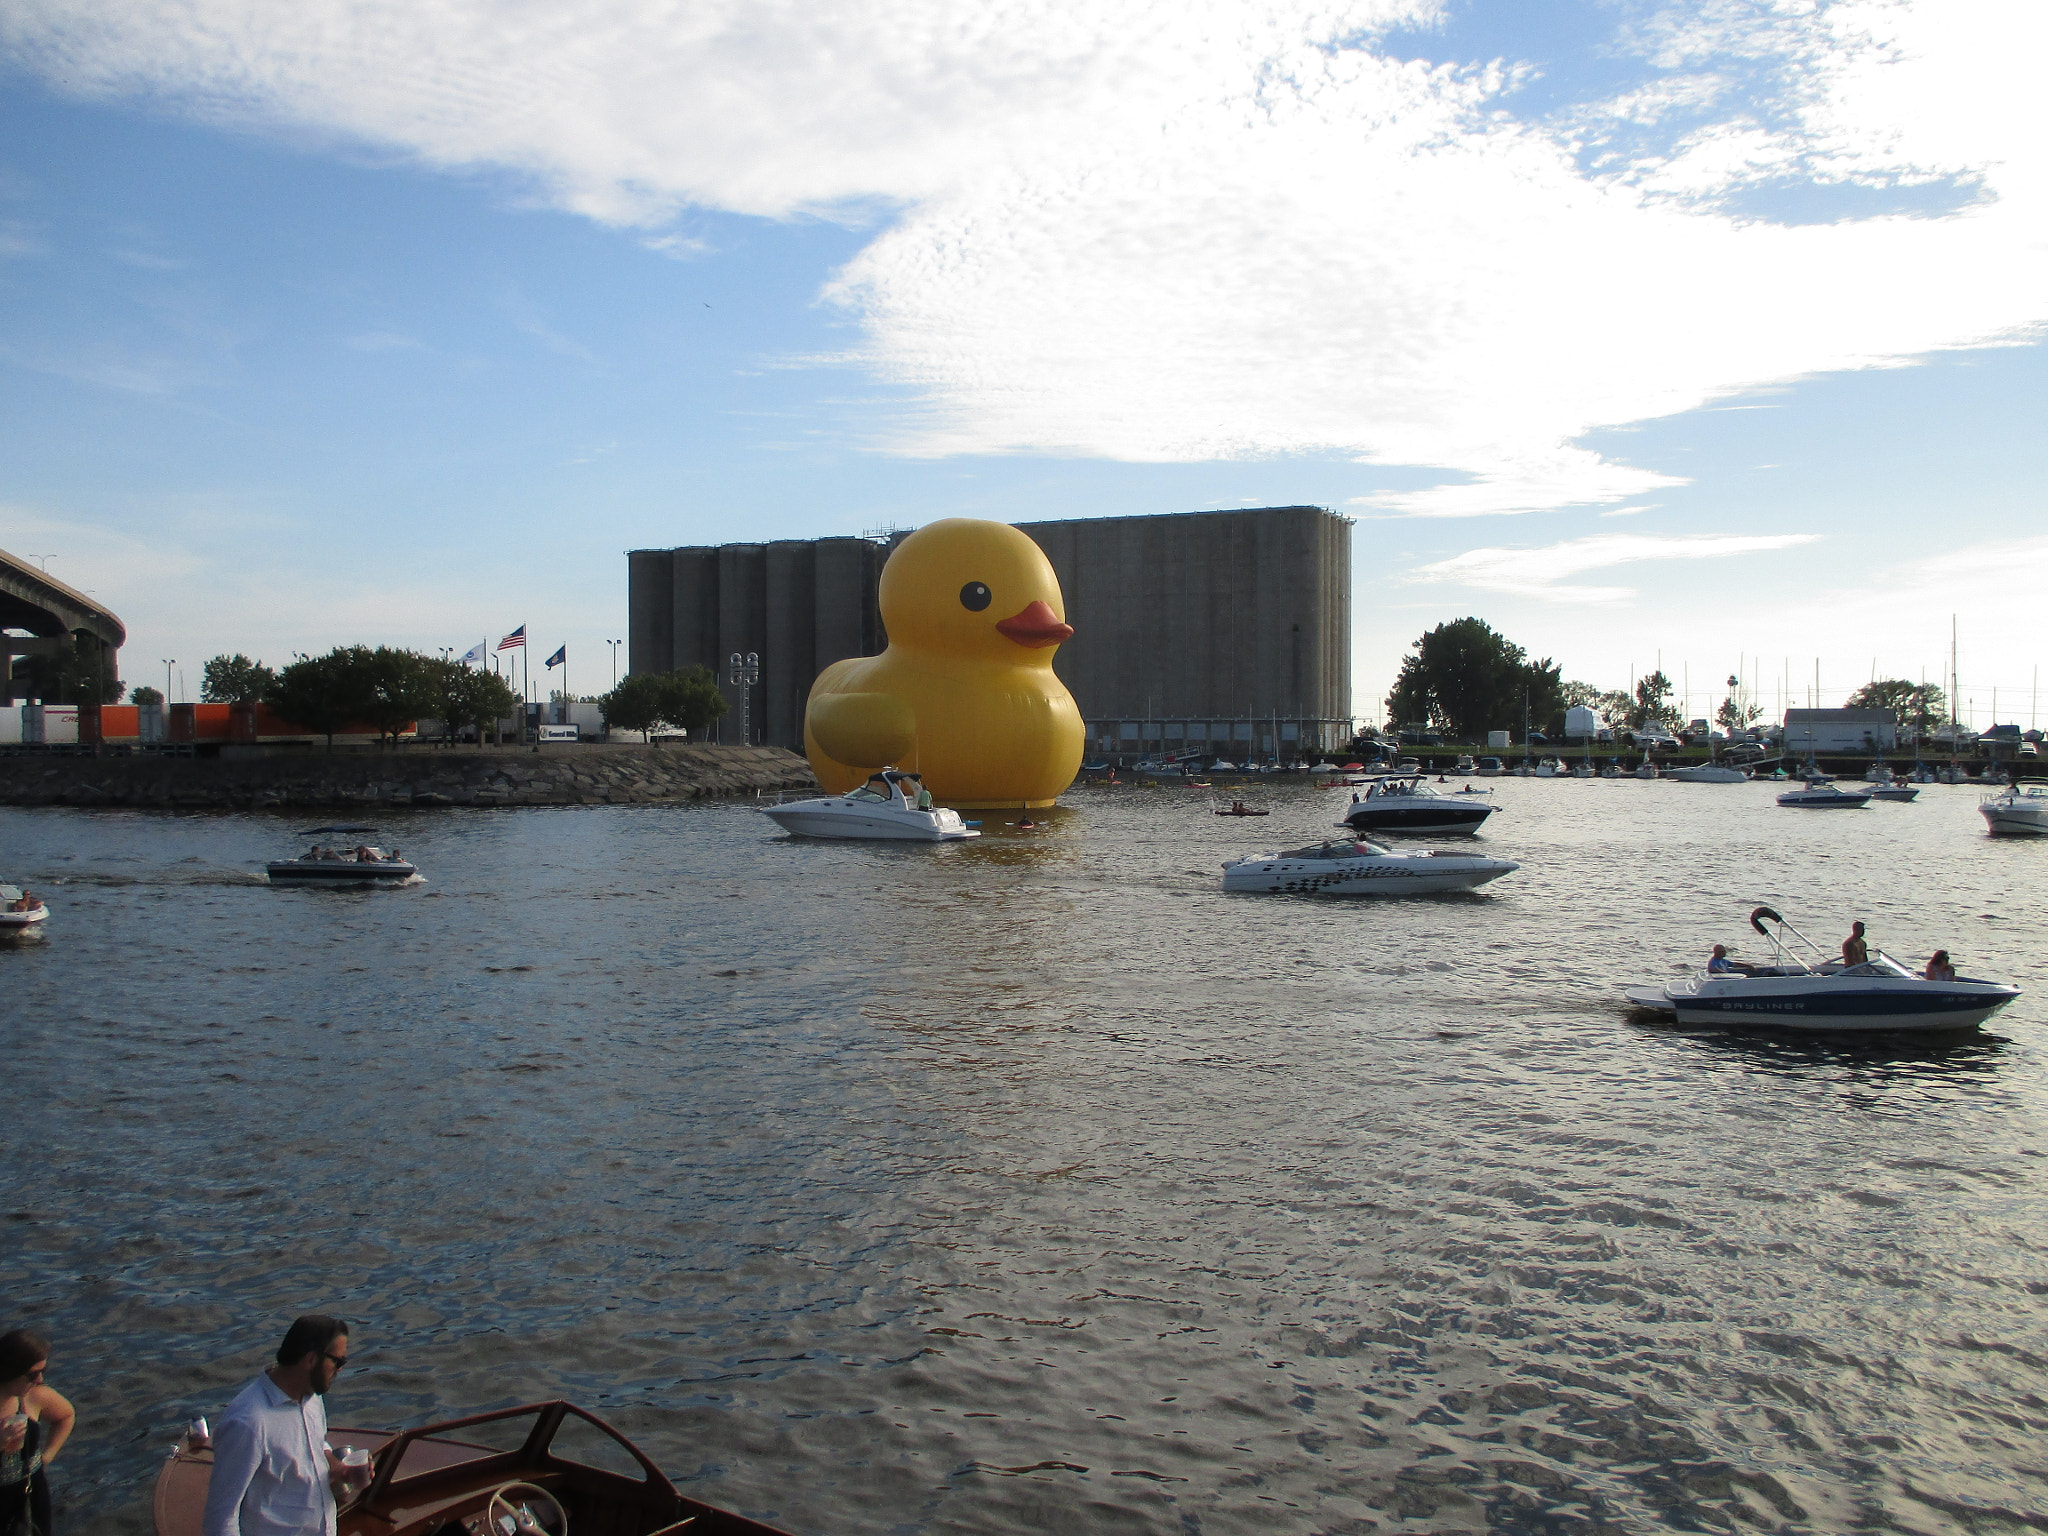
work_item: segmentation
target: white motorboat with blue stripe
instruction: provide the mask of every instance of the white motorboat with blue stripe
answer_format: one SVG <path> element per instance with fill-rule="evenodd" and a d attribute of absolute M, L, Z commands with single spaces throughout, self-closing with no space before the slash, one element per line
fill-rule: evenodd
<path fill-rule="evenodd" d="M 1832 808 L 1841 809 L 1862 808 L 1868 805 L 1872 797 L 1870 791 L 1849 791 L 1841 789 L 1832 778 L 1809 771 L 1802 788 L 1781 793 L 1776 798 L 1780 806 L 1823 809 Z"/>
<path fill-rule="evenodd" d="M 1377 844 L 1348 838 L 1283 852 L 1255 854 L 1223 865 L 1225 891 L 1355 896 L 1406 896 L 1468 891 L 1519 868 L 1516 862 L 1440 850 L 1396 852 Z"/>
<path fill-rule="evenodd" d="M 306 853 L 294 859 L 271 861 L 265 866 L 268 879 L 272 885 L 314 885 L 340 887 L 405 885 L 420 882 L 419 870 L 395 848 L 389 851 L 363 842 L 350 846 L 323 846 L 316 842 Z M 339 825 L 312 828 L 302 835 L 314 839 L 331 836 L 352 837 L 376 834 L 377 828 L 359 825 Z"/>
<path fill-rule="evenodd" d="M 1403 773 L 1376 778 L 1369 783 L 1363 795 L 1354 794 L 1339 825 L 1348 826 L 1354 833 L 1375 835 L 1396 834 L 1438 835 L 1475 833 L 1497 808 L 1487 794 L 1447 796 L 1438 794 L 1420 775 Z"/>
<path fill-rule="evenodd" d="M 2048 836 L 2048 785 L 2037 783 L 2015 783 L 1998 795 L 1986 798 L 1979 807 L 1991 835 L 2015 835 Z"/>
<path fill-rule="evenodd" d="M 1848 965 L 1826 954 L 1769 907 L 1758 907 L 1750 915 L 1751 925 L 1773 943 L 1773 960 L 1730 972 L 1702 971 L 1680 982 L 1626 988 L 1627 999 L 1639 1007 L 1674 1016 L 1681 1025 L 1716 1025 L 1822 1031 L 1950 1031 L 1974 1029 L 2020 995 L 2017 987 L 1964 977 L 1933 981 L 1913 972 L 1878 949 L 1862 964 Z M 1820 957 L 1810 965 L 1789 952 L 1783 938 L 1788 932 Z M 1779 925 L 1776 934 L 1764 927 L 1765 919 Z"/>

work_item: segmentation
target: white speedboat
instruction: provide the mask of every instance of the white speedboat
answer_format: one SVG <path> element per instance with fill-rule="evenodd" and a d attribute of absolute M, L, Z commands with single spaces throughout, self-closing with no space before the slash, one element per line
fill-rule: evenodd
<path fill-rule="evenodd" d="M 1460 755 L 1452 771 L 1466 776 L 1475 773 L 1477 769 L 1477 763 L 1472 755 Z"/>
<path fill-rule="evenodd" d="M 37 898 L 12 885 L 0 885 L 0 934 L 26 932 L 47 919 L 49 915 L 47 905 Z"/>
<path fill-rule="evenodd" d="M 324 846 L 317 842 L 305 854 L 290 860 L 271 861 L 265 868 L 272 885 L 393 886 L 417 881 L 420 872 L 395 849 L 388 851 L 366 843 Z M 376 835 L 375 827 L 345 825 L 313 828 L 303 835 L 312 838 Z"/>
<path fill-rule="evenodd" d="M 1223 865 L 1225 891 L 1352 896 L 1403 896 L 1468 891 L 1519 868 L 1516 862 L 1442 851 L 1394 852 L 1379 844 L 1347 838 L 1300 849 L 1252 855 Z"/>
<path fill-rule="evenodd" d="M 763 813 L 792 835 L 826 838 L 944 842 L 978 838 L 981 832 L 966 825 L 955 810 L 933 805 L 918 774 L 889 768 L 871 775 L 866 784 L 845 795 L 819 797 L 761 808 Z"/>
<path fill-rule="evenodd" d="M 1483 756 L 1478 759 L 1476 774 L 1483 777 L 1498 777 L 1504 772 L 1501 759 L 1495 756 Z"/>
<path fill-rule="evenodd" d="M 2023 835 L 2048 836 L 2048 785 L 2030 783 L 2013 785 L 2000 794 L 1986 799 L 1980 803 L 1979 809 L 1987 824 L 1987 831 L 1993 835 Z"/>
<path fill-rule="evenodd" d="M 1738 768 L 1711 763 L 1682 767 L 1672 770 L 1669 776 L 1678 782 L 1703 783 L 1734 783 L 1747 782 L 1750 775 Z"/>
<path fill-rule="evenodd" d="M 1419 774 L 1382 777 L 1370 782 L 1361 795 L 1355 792 L 1340 824 L 1359 834 L 1405 833 L 1410 834 L 1474 833 L 1497 808 L 1487 795 L 1440 796 Z"/>
<path fill-rule="evenodd" d="M 1870 791 L 1844 791 L 1830 779 L 1823 777 L 1809 777 L 1803 787 L 1779 794 L 1776 798 L 1779 805 L 1806 808 L 1861 808 L 1867 806 L 1871 798 Z"/>
<path fill-rule="evenodd" d="M 1873 762 L 1863 777 L 1871 787 L 1868 792 L 1873 800 L 1908 803 L 1917 799 L 1918 789 L 1903 775 L 1896 775 L 1883 761 Z"/>
<path fill-rule="evenodd" d="M 1627 999 L 1641 1008 L 1674 1015 L 1679 1024 L 1713 1024 L 1807 1030 L 1962 1030 L 1976 1027 L 2019 995 L 2017 987 L 1967 978 L 1939 981 L 1925 980 L 1878 950 L 1864 963 L 1850 967 L 1831 959 L 1768 907 L 1759 907 L 1750 914 L 1751 925 L 1773 943 L 1773 961 L 1730 974 L 1702 971 L 1680 982 L 1626 988 Z M 1783 938 L 1789 931 L 1820 958 L 1808 965 L 1787 951 Z M 1764 927 L 1764 918 L 1780 925 L 1776 935 Z"/>

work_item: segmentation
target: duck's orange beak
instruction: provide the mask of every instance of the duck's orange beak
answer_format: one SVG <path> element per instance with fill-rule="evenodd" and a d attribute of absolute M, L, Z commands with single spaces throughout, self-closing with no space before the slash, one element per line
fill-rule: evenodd
<path fill-rule="evenodd" d="M 1063 643 L 1075 633 L 1071 626 L 1059 620 L 1044 600 L 1035 600 L 1017 614 L 998 622 L 995 628 L 1011 641 L 1028 648 L 1042 648 Z"/>

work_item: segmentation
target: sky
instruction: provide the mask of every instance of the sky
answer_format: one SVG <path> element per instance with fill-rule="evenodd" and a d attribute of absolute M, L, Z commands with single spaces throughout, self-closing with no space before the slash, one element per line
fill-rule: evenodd
<path fill-rule="evenodd" d="M 109 604 L 130 627 L 123 674 L 193 698 L 204 658 L 238 650 L 272 662 L 356 641 L 461 650 L 526 623 L 540 658 L 565 644 L 573 692 L 603 691 L 625 623 L 627 548 L 867 532 L 961 514 L 1015 521 L 1316 503 L 1353 518 L 1355 709 L 1374 721 L 1406 645 L 1432 624 L 1476 614 L 1571 677 L 1615 689 L 1660 663 L 1703 715 L 1733 674 L 1766 706 L 1836 704 L 1873 675 L 1942 679 L 1954 626 L 1966 719 L 2036 724 L 2048 480 L 2048 136 L 2032 71 L 2048 49 L 2048 10 L 2028 0 L 1123 0 L 441 0 L 300 0 L 281 8 L 228 0 L 12 0 L 0 13 L 0 544 Z"/>

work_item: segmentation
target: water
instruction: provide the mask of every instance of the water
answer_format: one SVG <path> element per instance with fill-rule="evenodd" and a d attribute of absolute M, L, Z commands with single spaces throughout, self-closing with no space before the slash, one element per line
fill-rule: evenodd
<path fill-rule="evenodd" d="M 393 1424 L 563 1394 L 612 1418 L 694 1493 L 802 1532 L 2001 1531 L 2048 1522 L 2044 1053 L 2043 843 L 1983 837 L 1971 789 L 1930 786 L 1918 804 L 1832 814 L 1777 809 L 1769 787 L 1505 780 L 1486 846 L 1526 865 L 1478 896 L 1384 903 L 1221 895 L 1225 856 L 1320 837 L 1341 796 L 1276 789 L 1266 821 L 1218 820 L 1199 791 L 1076 790 L 1050 830 L 949 847 L 793 843 L 741 806 L 424 813 L 388 819 L 427 885 L 372 893 L 266 889 L 251 876 L 307 823 L 263 818 L 0 810 L 0 874 L 45 890 L 55 911 L 45 942 L 0 951 L 10 1134 L 0 1197 L 9 1313 L 55 1337 L 52 1382 L 81 1406 L 81 1434 L 58 1468 L 64 1534 L 144 1530 L 153 1468 L 186 1418 L 218 1411 L 300 1309 L 331 1308 L 356 1321 L 352 1363 L 329 1405 L 337 1423 Z M 1630 1023 L 1617 989 L 1694 965 L 1765 901 L 1832 945 L 1856 915 L 1901 958 L 1949 947 L 1962 969 L 2029 989 L 1978 1038 L 1882 1045 L 1685 1032 Z"/>

